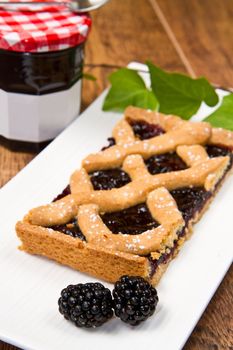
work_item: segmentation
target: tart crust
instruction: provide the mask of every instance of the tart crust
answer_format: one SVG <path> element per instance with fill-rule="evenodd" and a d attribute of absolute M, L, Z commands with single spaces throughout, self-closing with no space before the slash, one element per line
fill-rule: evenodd
<path fill-rule="evenodd" d="M 190 237 L 194 223 L 198 221 L 208 207 L 229 169 L 230 158 L 228 156 L 209 159 L 203 144 L 216 144 L 233 148 L 233 133 L 222 129 L 214 129 L 207 123 L 194 123 L 185 121 L 175 116 L 168 116 L 132 107 L 128 107 L 125 112 L 125 116 L 116 126 L 113 131 L 113 136 L 116 141 L 116 145 L 84 159 L 81 169 L 72 174 L 70 182 L 71 194 L 53 203 L 33 209 L 26 215 L 23 221 L 19 221 L 16 225 L 16 232 L 22 243 L 20 249 L 32 254 L 41 255 L 78 270 L 114 283 L 121 276 L 125 274 L 142 276 L 155 285 L 164 273 L 169 263 L 178 253 L 185 240 Z M 173 198 L 168 191 L 186 186 L 202 186 L 213 194 L 203 207 L 188 224 L 185 230 L 185 236 L 180 239 L 178 246 L 166 263 L 159 264 L 154 274 L 148 256 L 159 256 L 167 246 L 172 248 L 179 232 L 183 229 L 185 224 Z M 153 218 L 159 222 L 159 227 L 145 232 L 139 235 L 115 235 L 104 225 L 99 213 L 122 210 L 146 201 Z M 117 166 L 122 166 L 132 180 L 129 184 L 117 189 L 94 191 L 87 171 L 113 168 Z M 187 165 L 189 169 L 162 174 L 150 175 L 143 160 L 155 154 L 162 154 L 170 151 L 175 151 Z M 133 133 L 128 120 L 141 120 L 161 126 L 167 133 L 144 141 L 138 140 Z M 87 242 L 71 237 L 49 228 L 55 225 L 65 224 L 77 216 L 81 230 L 87 239 Z"/>

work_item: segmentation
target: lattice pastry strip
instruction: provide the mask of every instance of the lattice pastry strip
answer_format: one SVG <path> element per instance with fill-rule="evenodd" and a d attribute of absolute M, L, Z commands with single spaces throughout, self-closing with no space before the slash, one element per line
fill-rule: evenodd
<path fill-rule="evenodd" d="M 126 110 L 124 119 L 118 122 L 113 131 L 113 135 L 116 145 L 83 159 L 82 168 L 73 173 L 70 180 L 71 194 L 50 204 L 33 209 L 29 212 L 24 221 L 17 225 L 17 231 L 24 244 L 24 249 L 32 253 L 45 255 L 76 268 L 102 277 L 112 281 L 119 277 L 122 271 L 141 275 L 152 279 L 152 270 L 147 255 L 159 260 L 161 253 L 173 248 L 184 228 L 188 229 L 182 215 L 169 191 L 185 188 L 201 187 L 210 192 L 214 191 L 229 167 L 230 161 L 229 155 L 210 159 L 203 145 L 220 143 L 233 148 L 233 133 L 219 129 L 212 129 L 208 123 L 193 123 L 182 120 L 175 116 L 167 116 L 131 107 Z M 152 218 L 158 223 L 158 227 L 151 229 L 139 234 L 133 235 L 119 233 L 115 234 L 106 226 L 102 218 L 103 213 L 118 212 L 142 203 L 146 203 Z M 95 190 L 90 179 L 89 172 L 104 169 L 112 169 L 120 166 L 129 176 L 132 181 L 121 187 L 108 190 Z M 149 171 L 144 161 L 152 156 L 162 154 L 175 151 L 188 167 L 188 169 L 152 175 Z M 147 140 L 140 140 L 135 136 L 132 126 L 132 120 L 145 122 L 158 125 L 166 132 L 162 135 L 154 137 Z M 83 242 L 77 238 L 70 238 L 48 228 L 69 223 L 76 217 L 79 226 L 87 241 Z M 59 246 L 65 249 L 65 257 L 56 252 L 50 252 L 46 245 L 40 247 L 42 237 L 55 247 Z M 105 270 L 104 261 L 105 257 L 110 262 L 109 271 Z M 157 281 L 163 270 L 162 266 L 158 271 L 153 282 Z M 99 265 L 99 273 L 93 265 L 93 258 Z M 36 241 L 34 247 L 33 233 Z M 116 261 L 118 265 L 114 267 Z"/>
<path fill-rule="evenodd" d="M 128 123 L 124 120 L 118 124 L 113 133 L 113 137 L 117 140 L 118 144 L 101 152 L 89 155 L 88 157 L 84 159 L 82 165 L 89 172 L 94 170 L 114 168 L 122 165 L 123 161 L 128 155 L 135 154 L 139 154 L 145 159 L 146 159 L 153 155 L 166 153 L 175 150 L 177 146 L 182 145 L 205 144 L 209 138 L 211 133 L 211 127 L 206 123 L 196 123 L 192 125 L 189 123 L 182 124 L 179 129 L 172 130 L 162 135 L 154 137 L 148 140 L 139 141 L 135 137 L 134 141 L 127 143 L 123 143 L 126 137 L 125 130 L 123 141 L 119 136 L 119 129 L 122 130 L 122 125 Z"/>
<path fill-rule="evenodd" d="M 127 121 L 131 120 L 138 121 L 144 121 L 153 124 L 161 126 L 166 132 L 177 129 L 181 127 L 186 124 L 194 125 L 194 122 L 186 121 L 177 116 L 171 115 L 166 115 L 156 112 L 152 112 L 148 110 L 143 109 L 130 106 L 125 110 L 124 119 Z M 210 137 L 208 140 L 208 144 L 221 145 L 227 146 L 231 148 L 233 147 L 233 132 L 225 129 L 219 128 L 211 128 L 211 132 Z M 211 126 L 208 124 L 209 128 Z"/>
<path fill-rule="evenodd" d="M 161 187 L 149 193 L 147 199 L 147 205 L 151 213 L 153 218 L 159 222 L 160 226 L 154 229 L 146 231 L 137 235 L 117 234 L 119 235 L 113 234 L 103 222 L 99 214 L 99 207 L 93 204 L 81 205 L 78 211 L 78 223 L 88 242 L 104 247 L 113 251 L 129 252 L 133 254 L 145 255 L 157 250 L 163 249 L 168 246 L 172 246 L 174 241 L 177 237 L 177 232 L 182 229 L 184 222 L 181 214 L 178 209 L 174 200 L 167 190 Z"/>
<path fill-rule="evenodd" d="M 164 187 L 171 190 L 188 186 L 203 186 L 208 190 L 212 190 L 220 177 L 221 177 L 229 162 L 229 157 L 221 157 L 209 159 L 204 149 L 200 146 L 181 146 L 176 150 L 187 164 L 193 165 L 185 170 L 154 175 L 151 175 L 147 170 L 141 155 L 133 155 L 126 157 L 122 168 L 130 175 L 132 181 L 123 187 L 115 189 L 95 191 L 92 185 L 88 174 L 84 168 L 75 172 L 71 177 L 71 194 L 60 200 L 45 206 L 39 207 L 30 211 L 27 219 L 30 223 L 43 226 L 52 226 L 66 223 L 76 216 L 80 205 L 92 203 L 98 206 L 101 212 L 117 211 L 125 209 L 140 203 L 145 202 L 148 194 L 155 189 L 160 187 Z"/>

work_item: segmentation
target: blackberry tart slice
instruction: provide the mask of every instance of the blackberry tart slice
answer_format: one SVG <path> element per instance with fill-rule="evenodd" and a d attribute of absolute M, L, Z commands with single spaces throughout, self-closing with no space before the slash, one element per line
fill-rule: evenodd
<path fill-rule="evenodd" d="M 176 256 L 184 242 L 191 234 L 193 225 L 202 215 L 207 208 L 232 167 L 233 159 L 233 133 L 222 129 L 214 129 L 207 123 L 196 123 L 185 121 L 175 116 L 160 114 L 132 107 L 126 109 L 124 118 L 120 120 L 114 128 L 109 146 L 105 147 L 98 153 L 89 155 L 83 160 L 81 168 L 72 174 L 69 186 L 50 204 L 33 209 L 16 226 L 17 234 L 22 242 L 21 249 L 29 253 L 42 255 L 76 269 L 112 282 L 118 280 L 122 275 L 141 276 L 153 284 L 157 283 L 172 259 Z"/>

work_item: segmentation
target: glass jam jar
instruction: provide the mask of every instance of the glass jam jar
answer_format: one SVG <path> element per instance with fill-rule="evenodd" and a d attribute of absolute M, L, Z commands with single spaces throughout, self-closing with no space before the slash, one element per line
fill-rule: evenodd
<path fill-rule="evenodd" d="M 12 11 L 0 10 L 0 103 L 1 107 L 0 134 L 9 139 L 39 143 L 56 137 L 79 113 L 81 98 L 81 82 L 84 53 L 84 44 L 91 26 L 91 18 L 86 14 L 82 15 L 70 12 L 65 8 L 52 6 L 36 12 L 28 9 Z"/>

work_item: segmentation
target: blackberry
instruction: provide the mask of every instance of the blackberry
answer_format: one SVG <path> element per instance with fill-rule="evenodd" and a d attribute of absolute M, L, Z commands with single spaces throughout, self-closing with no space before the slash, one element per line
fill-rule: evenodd
<path fill-rule="evenodd" d="M 115 315 L 120 318 L 123 322 L 127 323 L 133 326 L 137 325 L 144 321 L 154 313 L 158 300 L 157 292 L 155 288 L 151 286 L 148 282 L 141 277 L 127 276 L 122 276 L 119 281 L 115 283 L 115 287 L 113 291 L 113 300 Z"/>
<path fill-rule="evenodd" d="M 58 301 L 59 309 L 60 313 L 68 320 L 72 321 L 77 327 L 84 327 L 88 328 L 100 326 L 111 318 L 112 318 L 113 314 L 112 306 L 113 306 L 112 298 L 110 290 L 106 288 L 100 283 L 88 283 L 84 284 L 70 285 L 61 291 L 61 296 Z"/>

